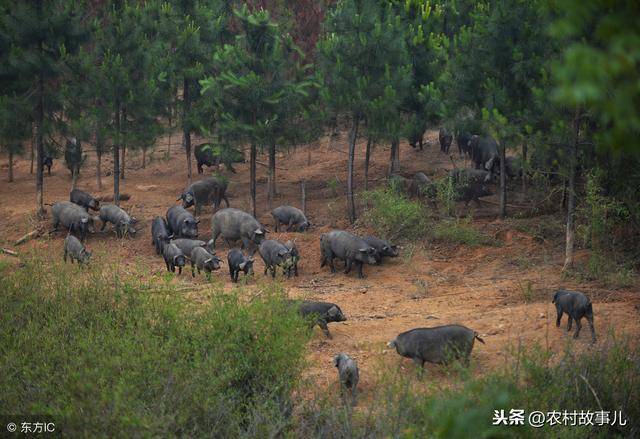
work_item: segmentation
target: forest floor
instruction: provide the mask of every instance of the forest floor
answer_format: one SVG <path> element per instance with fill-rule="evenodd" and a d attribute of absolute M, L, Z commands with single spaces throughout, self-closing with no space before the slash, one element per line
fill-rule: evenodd
<path fill-rule="evenodd" d="M 290 296 L 338 303 L 349 320 L 328 325 L 334 339 L 326 339 L 317 328 L 308 347 L 309 364 L 304 375 L 322 388 L 335 386 L 336 371 L 331 362 L 334 354 L 346 351 L 360 364 L 361 390 L 365 396 L 373 388 L 378 371 L 393 368 L 409 374 L 415 366 L 385 346 L 400 332 L 413 328 L 459 323 L 476 330 L 487 344 L 476 344 L 472 356 L 473 374 L 481 375 L 509 362 L 514 348 L 540 346 L 553 352 L 562 352 L 571 339 L 566 332 L 566 315 L 559 330 L 555 325 L 555 310 L 551 302 L 552 292 L 559 287 L 584 291 L 592 298 L 599 346 L 607 342 L 607 333 L 624 334 L 635 340 L 640 336 L 640 296 L 636 287 L 615 289 L 596 282 L 584 282 L 561 275 L 564 252 L 561 216 L 548 215 L 523 219 L 497 220 L 497 197 L 492 195 L 482 207 L 458 205 L 473 216 L 472 227 L 495 239 L 497 245 L 472 247 L 440 244 L 427 241 L 402 243 L 401 257 L 386 260 L 383 266 L 365 266 L 365 280 L 339 272 L 333 276 L 327 267 L 320 268 L 319 235 L 334 228 L 346 228 L 362 234 L 373 232 L 360 225 L 351 229 L 346 218 L 344 189 L 346 178 L 346 135 L 330 141 L 327 137 L 313 145 L 278 157 L 276 205 L 287 204 L 300 206 L 300 179 L 306 180 L 308 218 L 316 226 L 306 233 L 275 233 L 266 200 L 266 158 L 262 153 L 258 160 L 258 218 L 273 231 L 268 237 L 282 240 L 295 239 L 302 256 L 299 277 L 281 280 Z M 94 252 L 93 263 L 141 277 L 165 275 L 165 265 L 150 243 L 150 226 L 153 216 L 164 215 L 186 183 L 185 155 L 175 134 L 171 154 L 167 154 L 167 137 L 161 138 L 153 153 L 148 154 L 146 168 L 141 168 L 141 155 L 127 154 L 126 176 L 120 189 L 132 197 L 121 204 L 140 220 L 142 229 L 134 239 L 117 239 L 109 228 L 90 236 L 86 245 Z M 14 183 L 6 183 L 6 158 L 0 166 L 0 246 L 23 253 L 35 252 L 45 258 L 62 258 L 63 231 L 13 248 L 14 241 L 38 225 L 34 218 L 35 184 L 26 159 L 17 160 Z M 432 178 L 444 175 L 453 165 L 452 160 L 438 150 L 437 132 L 429 131 L 425 151 L 414 151 L 406 143 L 401 145 L 401 173 L 408 175 L 421 170 Z M 55 160 L 52 176 L 45 175 L 45 203 L 67 200 L 72 180 L 62 160 Z M 77 186 L 94 194 L 107 195 L 112 192 L 112 176 L 105 174 L 112 164 L 109 157 L 103 158 L 103 189 L 98 191 L 95 175 L 95 155 L 90 152 Z M 239 164 L 235 175 L 228 173 L 231 207 L 250 210 L 248 164 Z M 189 298 L 205 300 L 205 277 L 192 278 L 189 271 L 173 280 Z M 389 149 L 379 146 L 373 151 L 370 175 L 373 186 L 382 184 L 386 175 Z M 226 289 L 232 289 L 226 265 L 227 248 L 219 241 L 218 253 L 226 263 L 214 279 Z M 357 191 L 362 189 L 365 141 L 357 144 L 356 179 Z M 591 349 L 589 329 L 585 320 L 582 335 L 573 345 L 576 350 Z M 210 208 L 201 215 L 200 232 L 202 239 L 210 239 Z M 429 379 L 447 379 L 446 369 L 440 366 L 427 365 Z M 256 258 L 256 278 L 249 286 L 266 282 L 261 259 Z M 538 240 L 533 232 L 542 228 L 556 231 L 547 238 Z M 11 263 L 17 259 L 0 254 L 0 260 Z M 585 251 L 578 251 L 577 260 L 586 258 Z M 518 201 L 522 194 L 515 193 L 511 200 Z M 454 152 L 458 166 L 465 165 Z"/>

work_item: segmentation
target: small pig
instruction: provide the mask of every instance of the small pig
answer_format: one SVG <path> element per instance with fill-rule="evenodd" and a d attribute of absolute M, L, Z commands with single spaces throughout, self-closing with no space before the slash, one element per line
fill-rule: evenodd
<path fill-rule="evenodd" d="M 168 243 L 172 235 L 169 233 L 168 226 L 163 217 L 157 216 L 152 222 L 151 230 L 152 238 L 152 246 L 153 244 L 158 255 L 162 254 L 163 247 Z"/>
<path fill-rule="evenodd" d="M 293 275 L 298 276 L 298 262 L 300 259 L 300 255 L 294 241 L 289 240 L 284 244 L 290 251 L 291 258 L 286 261 L 283 267 L 288 278 L 289 278 Z"/>
<path fill-rule="evenodd" d="M 352 404 L 355 405 L 357 392 L 357 387 L 359 379 L 359 372 L 357 364 L 350 356 L 344 353 L 340 353 L 334 357 L 334 365 L 338 370 L 338 374 L 341 390 L 341 394 L 345 389 L 351 392 L 352 400 Z"/>
<path fill-rule="evenodd" d="M 237 282 L 239 273 L 241 271 L 245 272 L 245 276 L 253 275 L 253 265 L 254 259 L 251 257 L 246 257 L 240 249 L 233 249 L 228 252 L 227 258 L 229 267 L 230 275 L 232 282 Z"/>
<path fill-rule="evenodd" d="M 200 240 L 184 238 L 180 238 L 176 239 L 169 241 L 179 247 L 185 255 L 191 255 L 192 250 L 197 247 L 204 248 L 207 252 L 211 254 L 215 254 L 215 250 L 212 249 L 211 244 L 212 244 L 211 240 L 207 242 Z"/>
<path fill-rule="evenodd" d="M 382 264 L 383 257 L 397 257 L 399 253 L 396 246 L 391 244 L 387 241 L 371 236 L 362 237 L 364 241 L 376 250 L 376 254 L 375 257 L 378 264 Z"/>
<path fill-rule="evenodd" d="M 68 235 L 64 241 L 64 251 L 63 258 L 64 262 L 67 262 L 67 256 L 72 264 L 74 259 L 78 261 L 81 264 L 87 263 L 91 257 L 91 253 L 87 251 L 83 244 L 76 237 L 72 235 Z"/>
<path fill-rule="evenodd" d="M 302 211 L 294 207 L 285 205 L 276 208 L 271 211 L 271 214 L 275 221 L 275 231 L 278 232 L 278 227 L 281 223 L 287 225 L 286 231 L 289 232 L 295 228 L 297 232 L 304 232 L 309 228 L 311 224 Z"/>
<path fill-rule="evenodd" d="M 201 270 L 205 272 L 210 279 L 211 272 L 220 268 L 221 260 L 217 256 L 210 253 L 203 247 L 194 247 L 190 255 L 192 273 L 192 277 L 195 277 L 195 270 L 199 275 Z"/>
<path fill-rule="evenodd" d="M 118 237 L 122 237 L 126 234 L 134 237 L 137 231 L 134 226 L 137 221 L 134 217 L 130 217 L 122 208 L 113 204 L 106 204 L 101 206 L 99 212 L 99 217 L 102 222 L 101 231 L 105 229 L 107 223 L 112 223 L 113 227 Z"/>
<path fill-rule="evenodd" d="M 448 154 L 449 152 L 450 147 L 453 140 L 453 136 L 445 127 L 441 127 L 439 131 L 439 140 L 441 152 Z"/>
<path fill-rule="evenodd" d="M 53 203 L 52 211 L 53 226 L 55 230 L 61 224 L 68 230 L 75 235 L 83 242 L 92 224 L 92 219 L 85 209 L 73 203 L 66 201 Z"/>
<path fill-rule="evenodd" d="M 556 305 L 557 315 L 556 326 L 559 327 L 564 312 L 568 315 L 568 320 L 567 333 L 572 329 L 572 321 L 575 320 L 576 324 L 576 330 L 573 338 L 578 338 L 581 330 L 581 319 L 585 316 L 591 328 L 592 342 L 596 341 L 595 329 L 594 328 L 592 302 L 583 293 L 565 290 L 557 290 L 554 294 L 552 302 Z"/>
<path fill-rule="evenodd" d="M 332 303 L 311 301 L 304 301 L 299 304 L 298 310 L 304 319 L 305 317 L 312 316 L 316 317 L 311 322 L 312 326 L 317 324 L 322 330 L 326 337 L 331 339 L 332 337 L 329 331 L 327 324 L 331 322 L 341 322 L 347 320 L 343 313 L 338 305 Z"/>
<path fill-rule="evenodd" d="M 321 267 L 328 263 L 332 273 L 336 272 L 333 260 L 336 258 L 344 260 L 346 264 L 345 269 L 345 273 L 349 273 L 354 262 L 356 264 L 359 278 L 365 278 L 362 269 L 364 263 L 375 265 L 377 262 L 376 257 L 376 250 L 359 237 L 348 232 L 339 230 L 335 230 L 328 233 L 322 234 L 320 238 L 321 260 Z"/>
<path fill-rule="evenodd" d="M 186 264 L 186 258 L 183 252 L 174 244 L 169 243 L 164 246 L 163 251 L 163 257 L 168 271 L 175 272 L 175 268 L 178 267 L 178 273 L 181 274 L 182 273 L 182 269 Z"/>
<path fill-rule="evenodd" d="M 47 171 L 49 176 L 51 175 L 51 168 L 53 164 L 53 156 L 45 154 L 43 157 L 42 168 L 44 173 L 44 167 L 47 167 Z"/>
<path fill-rule="evenodd" d="M 423 367 L 425 362 L 446 364 L 455 359 L 460 359 L 468 366 L 469 358 L 475 339 L 485 344 L 475 331 L 461 325 L 447 325 L 430 328 L 417 328 L 399 334 L 395 339 L 388 343 L 388 347 L 395 348 L 398 354 L 404 357 L 411 358 L 417 364 Z"/>
<path fill-rule="evenodd" d="M 95 211 L 99 211 L 99 201 L 88 193 L 84 191 L 77 189 L 73 189 L 70 193 L 70 201 L 88 210 L 91 209 Z"/>
<path fill-rule="evenodd" d="M 186 238 L 195 239 L 198 235 L 198 224 L 200 221 L 195 219 L 193 215 L 181 206 L 174 205 L 167 210 L 166 217 L 169 229 L 176 238 Z"/>
<path fill-rule="evenodd" d="M 265 265 L 264 275 L 266 275 L 268 270 L 270 270 L 273 279 L 276 275 L 276 268 L 292 257 L 291 256 L 290 249 L 280 242 L 276 240 L 265 240 L 260 244 L 259 253 L 263 260 Z M 285 268 L 282 272 L 286 272 Z"/>

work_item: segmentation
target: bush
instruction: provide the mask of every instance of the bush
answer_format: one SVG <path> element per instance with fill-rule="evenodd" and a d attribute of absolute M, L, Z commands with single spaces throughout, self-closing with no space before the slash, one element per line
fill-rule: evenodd
<path fill-rule="evenodd" d="M 492 244 L 493 242 L 490 238 L 472 227 L 471 222 L 471 217 L 462 219 L 458 218 L 447 218 L 435 223 L 432 229 L 432 235 L 434 240 L 450 244 L 462 244 L 470 246 L 479 246 Z"/>
<path fill-rule="evenodd" d="M 425 235 L 427 222 L 426 211 L 420 202 L 410 200 L 404 195 L 391 188 L 379 188 L 363 194 L 363 199 L 368 206 L 363 216 L 363 221 L 368 225 L 374 228 L 378 234 L 390 240 L 401 239 L 419 239 Z"/>
<path fill-rule="evenodd" d="M 236 437 L 243 434 L 262 436 L 276 435 L 288 424 L 291 411 L 291 393 L 303 365 L 303 353 L 308 330 L 296 313 L 288 313 L 280 293 L 261 292 L 263 297 L 241 302 L 238 295 L 218 293 L 207 303 L 196 307 L 166 286 L 153 293 L 142 285 L 105 277 L 89 269 L 83 272 L 74 266 L 55 265 L 47 271 L 41 269 L 41 261 L 33 260 L 12 274 L 0 277 L 0 337 L 2 344 L 0 387 L 0 406 L 17 414 L 46 416 L 56 422 L 56 429 L 66 436 L 98 436 L 121 437 L 152 436 L 203 436 Z"/>

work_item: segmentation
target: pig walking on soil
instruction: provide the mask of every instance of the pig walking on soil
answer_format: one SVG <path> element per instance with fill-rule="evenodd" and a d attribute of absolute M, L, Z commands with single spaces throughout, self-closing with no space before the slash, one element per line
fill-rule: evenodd
<path fill-rule="evenodd" d="M 163 247 L 170 241 L 171 235 L 169 231 L 168 226 L 164 218 L 157 216 L 152 222 L 151 230 L 152 238 L 152 246 L 153 244 L 158 255 L 162 254 Z"/>
<path fill-rule="evenodd" d="M 244 272 L 246 276 L 253 274 L 253 265 L 254 259 L 251 257 L 244 256 L 241 250 L 237 249 L 233 249 L 228 252 L 227 259 L 228 262 L 230 275 L 232 282 L 237 282 L 240 270 Z"/>
<path fill-rule="evenodd" d="M 64 241 L 64 250 L 63 259 L 66 263 L 68 256 L 72 264 L 75 259 L 81 264 L 87 263 L 91 257 L 91 253 L 87 251 L 84 245 L 76 237 L 72 235 L 68 235 Z"/>
<path fill-rule="evenodd" d="M 557 315 L 556 326 L 559 327 L 564 312 L 568 315 L 568 320 L 567 333 L 571 330 L 574 319 L 577 327 L 573 338 L 578 338 L 582 327 L 581 322 L 582 317 L 586 317 L 591 329 L 592 342 L 596 342 L 596 337 L 594 325 L 592 304 L 589 298 L 582 294 L 584 293 L 565 290 L 557 290 L 554 294 L 552 302 L 556 305 Z"/>
<path fill-rule="evenodd" d="M 376 250 L 376 254 L 375 257 L 378 264 L 382 264 L 383 257 L 397 257 L 399 253 L 396 246 L 391 244 L 387 241 L 371 236 L 362 237 L 364 241 Z"/>
<path fill-rule="evenodd" d="M 134 217 L 130 217 L 123 209 L 118 206 L 111 204 L 106 204 L 100 207 L 99 216 L 102 222 L 101 231 L 104 230 L 107 223 L 111 223 L 118 237 L 122 237 L 126 234 L 133 236 L 137 233 L 134 225 L 137 221 Z"/>
<path fill-rule="evenodd" d="M 190 254 L 192 277 L 195 277 L 195 272 L 197 271 L 199 275 L 201 271 L 205 272 L 208 278 L 210 278 L 211 272 L 220 268 L 221 259 L 210 253 L 203 247 L 194 247 Z"/>
<path fill-rule="evenodd" d="M 291 252 L 289 248 L 282 243 L 276 240 L 265 240 L 260 244 L 259 253 L 264 262 L 265 266 L 264 274 L 266 275 L 269 270 L 271 273 L 273 279 L 276 275 L 276 267 L 284 265 L 286 261 L 288 267 L 290 264 L 289 260 L 291 257 Z M 283 268 L 283 274 L 286 274 L 286 269 Z"/>
<path fill-rule="evenodd" d="M 355 406 L 357 394 L 357 387 L 359 380 L 359 372 L 357 364 L 350 356 L 344 353 L 340 353 L 334 357 L 334 365 L 338 370 L 338 376 L 342 393 L 346 390 L 351 391 L 352 403 Z"/>
<path fill-rule="evenodd" d="M 275 231 L 278 232 L 278 228 L 280 224 L 284 224 L 287 226 L 286 231 L 289 232 L 295 228 L 297 232 L 303 232 L 307 230 L 311 224 L 310 223 L 302 211 L 294 207 L 285 205 L 273 209 L 271 213 L 275 221 Z"/>
<path fill-rule="evenodd" d="M 291 257 L 289 260 L 287 260 L 283 266 L 286 275 L 289 279 L 293 275 L 298 276 L 298 262 L 300 259 L 300 254 L 294 241 L 288 240 L 284 245 L 289 249 Z"/>
<path fill-rule="evenodd" d="M 99 201 L 88 193 L 84 191 L 77 189 L 73 189 L 70 193 L 70 201 L 88 210 L 91 209 L 95 211 L 99 211 Z"/>
<path fill-rule="evenodd" d="M 195 239 L 198 235 L 198 226 L 199 220 L 197 221 L 193 215 L 181 206 L 174 205 L 167 210 L 166 217 L 169 229 L 176 238 L 186 238 Z"/>
<path fill-rule="evenodd" d="M 60 202 L 54 203 L 52 207 L 53 226 L 55 230 L 61 224 L 68 230 L 75 235 L 81 240 L 84 241 L 89 230 L 91 219 L 89 215 L 85 209 L 71 202 L 64 201 Z"/>
<path fill-rule="evenodd" d="M 242 247 L 248 249 L 252 243 L 254 248 L 252 254 L 255 253 L 255 247 L 260 245 L 265 237 L 265 232 L 263 226 L 250 214 L 241 210 L 232 208 L 225 208 L 215 213 L 212 217 L 212 248 L 215 248 L 215 243 L 220 234 L 228 245 L 233 241 L 242 240 Z"/>
<path fill-rule="evenodd" d="M 223 180 L 211 177 L 192 183 L 176 200 L 182 200 L 182 205 L 185 209 L 195 205 L 195 215 L 198 216 L 203 206 L 212 206 L 216 211 L 220 206 L 223 199 L 229 208 L 229 202 L 226 196 L 227 183 Z"/>
<path fill-rule="evenodd" d="M 186 258 L 183 252 L 174 244 L 169 243 L 163 247 L 163 257 L 168 271 L 175 272 L 175 268 L 178 267 L 178 273 L 181 274 L 183 268 L 186 264 Z"/>
<path fill-rule="evenodd" d="M 176 239 L 171 239 L 171 243 L 176 245 L 185 255 L 191 255 L 194 248 L 199 247 L 204 248 L 207 252 L 211 254 L 215 254 L 215 250 L 212 249 L 211 244 L 212 244 L 211 240 L 207 242 L 200 240 L 184 238 L 180 238 Z"/>
<path fill-rule="evenodd" d="M 446 364 L 455 359 L 460 359 L 468 365 L 469 357 L 476 339 L 484 344 L 478 333 L 462 325 L 448 325 L 430 328 L 417 328 L 399 334 L 395 339 L 388 343 L 388 347 L 395 348 L 398 354 L 404 357 L 410 358 L 417 364 L 423 367 L 425 362 Z"/>
<path fill-rule="evenodd" d="M 305 318 L 309 316 L 314 316 L 314 320 L 311 321 L 312 326 L 318 325 L 322 330 L 326 337 L 331 339 L 332 337 L 329 331 L 327 324 L 331 322 L 340 322 L 348 320 L 343 313 L 338 305 L 332 303 L 311 301 L 304 301 L 299 304 L 298 312 Z"/>
<path fill-rule="evenodd" d="M 376 256 L 376 250 L 359 237 L 348 232 L 339 230 L 335 230 L 328 233 L 322 234 L 320 238 L 321 260 L 321 267 L 328 263 L 332 273 L 336 272 L 334 264 L 334 258 L 342 259 L 346 262 L 345 273 L 349 273 L 354 262 L 356 264 L 359 278 L 365 278 L 362 269 L 364 263 L 374 265 L 377 263 Z"/>

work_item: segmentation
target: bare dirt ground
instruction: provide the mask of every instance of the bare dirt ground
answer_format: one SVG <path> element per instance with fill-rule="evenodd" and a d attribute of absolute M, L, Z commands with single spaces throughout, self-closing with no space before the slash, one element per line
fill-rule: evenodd
<path fill-rule="evenodd" d="M 327 137 L 314 145 L 310 155 L 305 147 L 278 157 L 277 196 L 274 205 L 289 204 L 300 206 L 300 179 L 306 179 L 308 215 L 316 227 L 304 234 L 272 232 L 269 237 L 283 240 L 295 238 L 302 255 L 299 278 L 283 281 L 289 296 L 336 302 L 348 316 L 348 322 L 329 325 L 334 339 L 326 339 L 317 328 L 308 347 L 309 366 L 305 375 L 321 386 L 334 386 L 337 374 L 330 361 L 337 352 L 347 352 L 358 361 L 361 371 L 361 385 L 365 396 L 374 383 L 377 370 L 401 367 L 401 373 L 411 373 L 414 366 L 386 348 L 386 343 L 400 332 L 417 327 L 459 323 L 477 330 L 487 345 L 476 344 L 472 357 L 473 374 L 483 374 L 504 364 L 514 346 L 532 347 L 537 344 L 560 353 L 571 339 L 563 329 L 555 328 L 555 310 L 550 302 L 553 290 L 560 287 L 585 291 L 593 300 L 599 345 L 606 343 L 607 333 L 625 334 L 636 340 L 640 333 L 640 296 L 636 288 L 612 290 L 595 283 L 580 283 L 562 277 L 563 248 L 561 239 L 539 241 L 515 228 L 512 222 L 495 220 L 497 207 L 492 204 L 470 209 L 474 216 L 473 226 L 487 235 L 500 238 L 500 245 L 471 248 L 463 246 L 446 246 L 428 242 L 403 243 L 402 256 L 390 260 L 380 267 L 365 266 L 366 279 L 360 280 L 354 274 L 332 273 L 319 266 L 319 235 L 333 228 L 350 228 L 345 218 L 346 139 L 344 135 L 331 143 Z M 185 155 L 175 134 L 171 154 L 166 156 L 167 138 L 161 138 L 145 169 L 141 169 L 141 155 L 128 155 L 126 176 L 120 190 L 133 196 L 122 205 L 142 221 L 143 228 L 135 239 L 118 240 L 109 230 L 90 236 L 88 246 L 94 253 L 94 263 L 114 268 L 124 273 L 146 276 L 163 276 L 166 268 L 150 244 L 150 222 L 155 215 L 164 215 L 186 184 Z M 35 185 L 26 159 L 17 160 L 14 183 L 6 183 L 7 159 L 3 158 L 0 167 L 0 246 L 23 253 L 34 251 L 46 257 L 61 258 L 63 232 L 35 240 L 16 248 L 12 247 L 13 241 L 34 228 Z M 428 132 L 429 147 L 417 152 L 404 143 L 401 148 L 401 171 L 408 175 L 419 170 L 437 178 L 453 166 L 451 159 L 438 151 L 436 132 Z M 68 199 L 71 180 L 62 160 L 56 160 L 52 176 L 45 176 L 45 203 Z M 236 166 L 237 174 L 228 174 L 231 206 L 250 210 L 248 164 Z M 90 152 L 77 187 L 101 195 L 112 193 L 112 176 L 104 175 L 104 188 L 98 191 L 95 175 L 95 157 Z M 382 184 L 387 170 L 389 148 L 377 146 L 373 153 L 370 175 L 374 185 Z M 273 222 L 266 204 L 266 167 L 258 164 L 258 218 L 273 230 Z M 188 295 L 197 300 L 206 281 L 202 276 L 192 279 L 189 271 L 176 279 Z M 356 168 L 357 190 L 362 189 L 364 141 L 359 141 Z M 201 216 L 200 232 L 203 239 L 209 239 L 211 209 Z M 577 349 L 590 349 L 588 325 L 574 345 Z M 427 366 L 433 379 L 446 378 L 446 370 L 437 366 Z M 230 290 L 231 285 L 225 265 L 215 278 Z M 255 273 L 260 282 L 269 282 L 262 274 L 262 261 L 258 259 Z M 332 178 L 340 181 L 335 193 L 328 183 Z M 103 162 L 103 174 L 112 166 L 107 156 Z M 226 262 L 227 247 L 217 250 Z M 0 255 L 0 260 L 16 261 L 8 256 Z M 532 294 L 522 293 L 530 283 Z M 267 158 L 260 154 L 259 161 L 264 164 Z M 371 232 L 359 227 L 355 233 Z M 546 216 L 531 221 L 546 221 Z"/>

